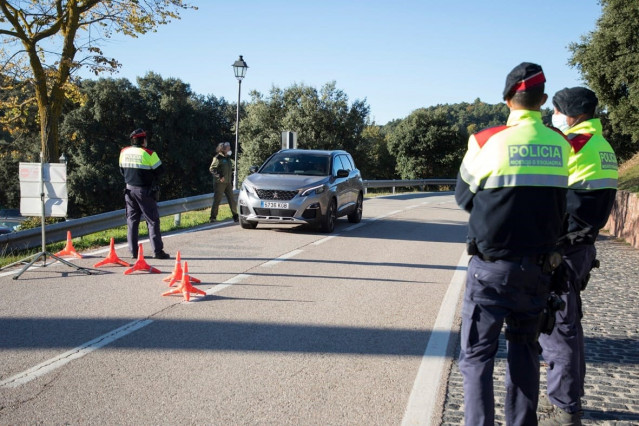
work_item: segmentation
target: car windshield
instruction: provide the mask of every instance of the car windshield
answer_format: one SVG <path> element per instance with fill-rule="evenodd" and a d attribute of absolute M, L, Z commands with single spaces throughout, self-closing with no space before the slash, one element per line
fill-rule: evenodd
<path fill-rule="evenodd" d="M 260 171 L 263 174 L 287 174 L 302 175 L 325 176 L 329 175 L 329 156 L 315 155 L 303 153 L 281 153 L 273 156 L 264 165 Z"/>

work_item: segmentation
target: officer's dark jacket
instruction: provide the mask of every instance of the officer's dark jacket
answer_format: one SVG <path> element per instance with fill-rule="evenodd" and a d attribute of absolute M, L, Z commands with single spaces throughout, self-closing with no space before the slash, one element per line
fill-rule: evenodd
<path fill-rule="evenodd" d="M 164 173 L 164 167 L 157 154 L 152 150 L 138 146 L 132 145 L 121 150 L 119 158 L 119 165 L 121 173 L 124 177 L 125 183 L 132 186 L 145 187 L 150 187 L 157 182 L 157 178 Z"/>
<path fill-rule="evenodd" d="M 570 146 L 559 130 L 549 128 L 544 125 L 539 111 L 515 110 L 510 113 L 507 125 L 490 128 L 469 137 L 468 150 L 463 160 L 457 179 L 455 197 L 458 205 L 470 213 L 468 238 L 475 241 L 481 254 L 497 258 L 503 258 L 538 254 L 552 251 L 561 235 L 566 207 L 566 197 L 568 178 L 568 159 Z"/>
<path fill-rule="evenodd" d="M 567 220 L 565 226 L 565 235 L 561 242 L 574 244 L 587 243 L 594 243 L 600 229 L 606 224 L 615 199 L 618 175 L 618 166 L 615 154 L 611 146 L 602 136 L 602 126 L 599 119 L 591 119 L 578 124 L 566 131 L 567 137 L 572 147 L 569 160 L 569 189 L 567 197 Z"/>
<path fill-rule="evenodd" d="M 224 183 L 229 183 L 232 181 L 233 165 L 233 161 L 227 156 L 222 153 L 217 153 L 214 157 L 210 166 L 209 170 L 213 175 L 215 179 L 215 184 L 220 183 L 220 179 L 224 177 Z"/>

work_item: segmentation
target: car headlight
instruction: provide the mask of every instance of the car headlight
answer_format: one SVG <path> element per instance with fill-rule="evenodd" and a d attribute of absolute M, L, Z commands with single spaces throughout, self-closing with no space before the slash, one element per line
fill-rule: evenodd
<path fill-rule="evenodd" d="M 324 185 L 321 185 L 309 188 L 302 191 L 301 196 L 305 196 L 321 194 L 322 193 L 326 190 L 326 186 Z"/>
<path fill-rule="evenodd" d="M 242 186 L 242 190 L 248 193 L 255 194 L 253 195 L 257 195 L 255 189 L 251 186 L 246 183 L 243 183 Z"/>

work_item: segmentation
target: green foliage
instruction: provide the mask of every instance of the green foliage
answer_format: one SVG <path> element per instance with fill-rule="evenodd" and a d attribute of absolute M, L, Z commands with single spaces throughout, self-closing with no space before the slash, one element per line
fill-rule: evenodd
<path fill-rule="evenodd" d="M 635 193 L 639 193 L 639 152 L 631 158 L 626 161 L 620 165 L 619 172 L 619 178 L 618 187 L 619 189 Z"/>
<path fill-rule="evenodd" d="M 246 176 L 251 165 L 259 165 L 271 154 L 281 149 L 281 134 L 285 131 L 297 131 L 298 148 L 307 149 L 344 149 L 350 151 L 357 165 L 364 162 L 362 155 L 358 148 L 363 140 L 362 133 L 367 123 L 370 108 L 365 102 L 357 100 L 349 107 L 347 94 L 336 88 L 335 81 L 323 86 L 319 92 L 314 88 L 303 85 L 294 85 L 285 90 L 275 87 L 271 89 L 269 98 L 265 98 L 258 92 L 251 92 L 252 102 L 246 107 L 246 117 L 242 119 L 240 132 L 243 154 L 239 166 L 239 178 Z"/>
<path fill-rule="evenodd" d="M 373 124 L 366 127 L 362 133 L 363 140 L 357 150 L 360 154 L 360 162 L 357 164 L 363 175 L 366 179 L 381 180 L 392 179 L 397 177 L 395 172 L 396 164 L 395 156 L 390 153 L 388 147 L 388 140 L 385 127 Z"/>
<path fill-rule="evenodd" d="M 41 150 L 47 163 L 57 159 L 59 154 L 59 124 L 67 98 L 73 97 L 74 88 L 70 78 L 77 69 L 87 66 L 97 75 L 102 72 L 113 72 L 120 66 L 116 59 L 104 57 L 99 46 L 101 41 L 117 32 L 133 37 L 155 30 L 160 25 L 167 24 L 172 19 L 179 19 L 179 11 L 193 7 L 180 0 L 113 1 L 107 0 L 38 0 L 11 2 L 1 0 L 0 5 L 0 35 L 4 44 L 0 51 L 0 69 L 10 78 L 2 78 L 0 82 L 2 89 L 6 89 L 7 83 L 14 87 L 13 82 L 18 81 L 31 88 L 34 95 L 28 102 L 37 103 L 41 132 Z M 0 104 L 7 102 L 10 108 L 21 108 L 14 98 L 0 98 Z M 25 115 L 21 112 L 13 115 L 18 118 Z"/>
<path fill-rule="evenodd" d="M 150 73 L 138 80 L 139 88 L 134 86 L 126 79 L 103 79 L 85 82 L 81 89 L 87 100 L 84 104 L 67 114 L 62 127 L 63 143 L 69 158 L 69 193 L 70 199 L 69 216 L 74 217 L 99 213 L 123 208 L 122 193 L 124 182 L 118 167 L 119 150 L 129 145 L 129 133 L 140 126 L 149 132 L 148 147 L 156 151 L 165 166 L 166 173 L 160 181 L 162 199 L 174 199 L 213 191 L 207 162 L 213 155 L 215 143 L 227 138 L 230 122 L 226 114 L 227 106 L 224 100 L 193 95 L 188 85 L 176 79 L 163 79 L 157 74 Z"/>
<path fill-rule="evenodd" d="M 572 52 L 570 64 L 578 68 L 590 88 L 595 91 L 600 101 L 600 106 L 605 110 L 616 135 L 606 134 L 621 158 L 626 158 L 632 153 L 628 152 L 629 142 L 622 139 L 630 139 L 635 146 L 633 152 L 637 151 L 637 144 L 639 137 L 639 0 L 601 0 L 602 12 L 594 31 L 582 37 L 578 43 L 572 43 L 569 47 Z"/>
<path fill-rule="evenodd" d="M 463 134 L 447 119 L 444 109 L 436 110 L 418 109 L 400 123 L 390 136 L 389 141 L 389 148 L 395 153 L 397 160 L 397 171 L 402 179 L 416 179 L 434 177 L 450 177 L 456 174 L 465 147 Z"/>
<path fill-rule="evenodd" d="M 42 217 L 29 217 L 20 224 L 20 230 L 24 230 L 36 228 L 41 227 L 42 221 Z M 45 225 L 54 224 L 64 220 L 63 218 L 45 217 Z"/>
<path fill-rule="evenodd" d="M 469 136 L 485 128 L 506 123 L 509 113 L 508 107 L 503 103 L 492 105 L 477 99 L 472 103 L 443 104 L 417 110 L 404 120 L 396 120 L 385 126 L 390 149 L 396 157 L 396 169 L 401 179 L 410 179 L 436 177 L 455 177 L 466 148 L 466 142 Z"/>
<path fill-rule="evenodd" d="M 143 117 L 143 108 L 138 89 L 125 79 L 101 79 L 96 81 L 85 81 L 81 87 L 81 92 L 87 97 L 85 103 L 66 115 L 61 130 L 62 147 L 68 158 L 69 206 L 69 216 L 74 217 L 119 209 L 123 208 L 122 195 L 123 181 L 118 166 L 119 151 L 128 145 L 128 135 L 136 126 L 139 117 Z"/>
<path fill-rule="evenodd" d="M 162 79 L 158 74 L 150 73 L 143 78 L 139 78 L 138 83 L 145 116 L 138 126 L 150 131 L 149 148 L 156 150 L 166 169 L 166 174 L 162 179 L 161 193 L 163 199 L 174 199 L 212 191 L 212 182 L 208 167 L 214 154 L 216 143 L 231 139 L 229 132 L 231 125 L 230 119 L 224 114 L 227 110 L 225 101 L 212 96 L 206 97 L 194 95 L 191 91 L 189 85 L 177 79 Z"/>
<path fill-rule="evenodd" d="M 431 111 L 442 111 L 451 125 L 455 125 L 465 140 L 471 135 L 486 128 L 506 124 L 510 112 L 505 103 L 493 104 L 487 104 L 478 98 L 472 103 L 468 103 L 464 102 L 456 104 L 452 104 L 438 105 L 427 109 Z"/>

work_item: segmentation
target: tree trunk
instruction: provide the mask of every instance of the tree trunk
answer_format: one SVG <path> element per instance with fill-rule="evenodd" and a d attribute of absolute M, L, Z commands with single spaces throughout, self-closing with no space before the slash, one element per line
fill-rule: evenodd
<path fill-rule="evenodd" d="M 43 154 L 43 161 L 47 163 L 54 162 L 58 162 L 59 154 L 59 127 L 60 113 L 54 110 L 58 108 L 50 108 L 49 106 L 45 106 L 39 109 L 41 125 L 41 150 Z"/>

